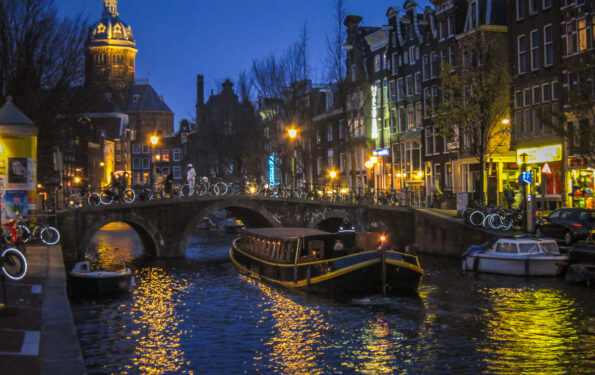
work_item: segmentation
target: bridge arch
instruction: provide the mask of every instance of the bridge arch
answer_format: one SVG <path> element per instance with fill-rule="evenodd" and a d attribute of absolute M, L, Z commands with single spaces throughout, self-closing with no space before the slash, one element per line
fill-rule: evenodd
<path fill-rule="evenodd" d="M 125 217 L 116 216 L 111 215 L 107 216 L 94 217 L 93 220 L 86 228 L 77 245 L 78 259 L 84 258 L 84 253 L 91 242 L 91 240 L 96 233 L 107 224 L 118 222 L 122 222 L 130 226 L 136 233 L 141 241 L 143 248 L 143 253 L 152 256 L 159 257 L 163 255 L 163 249 L 165 242 L 158 230 L 152 223 L 137 215 L 125 215 Z"/>
<path fill-rule="evenodd" d="M 183 239 L 180 244 L 181 253 L 184 253 L 190 237 L 197 226 L 204 218 L 214 211 L 222 210 L 226 210 L 242 219 L 249 225 L 257 227 L 277 227 L 282 225 L 279 219 L 269 211 L 254 201 L 242 200 L 221 200 L 204 207 L 188 222 L 183 231 Z"/>
<path fill-rule="evenodd" d="M 321 214 L 317 221 L 313 222 L 313 228 L 331 232 L 336 232 L 339 228 L 346 220 L 354 225 L 356 224 L 356 219 L 354 215 L 346 210 L 340 210 L 335 209 L 326 211 Z"/>

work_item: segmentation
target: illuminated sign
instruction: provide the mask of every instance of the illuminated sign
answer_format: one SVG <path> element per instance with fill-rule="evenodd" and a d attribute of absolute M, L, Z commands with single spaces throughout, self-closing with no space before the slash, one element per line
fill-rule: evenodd
<path fill-rule="evenodd" d="M 381 149 L 373 150 L 373 155 L 378 156 L 385 156 L 389 155 L 389 149 L 387 148 L 383 148 Z"/>
<path fill-rule="evenodd" d="M 377 95 L 378 87 L 374 84 L 371 88 L 372 102 L 371 100 L 372 107 L 372 111 L 371 115 L 372 123 L 371 138 L 374 139 L 378 139 L 378 130 L 377 109 Z"/>
<path fill-rule="evenodd" d="M 529 171 L 522 171 L 521 180 L 528 184 L 530 184 L 532 180 L 531 172 Z"/>
<path fill-rule="evenodd" d="M 271 184 L 275 184 L 275 155 L 273 154 L 271 155 L 270 155 L 268 160 L 269 174 L 269 183 Z"/>
<path fill-rule="evenodd" d="M 550 174 L 551 176 L 552 172 L 551 169 L 548 163 L 545 163 L 542 168 L 541 171 L 542 174 Z"/>
<path fill-rule="evenodd" d="M 533 148 L 517 149 L 517 164 L 523 164 L 523 159 L 521 156 L 522 154 L 526 154 L 526 158 L 525 163 L 542 163 L 547 162 L 558 161 L 562 160 L 562 145 L 551 145 L 553 146 L 548 146 Z"/>

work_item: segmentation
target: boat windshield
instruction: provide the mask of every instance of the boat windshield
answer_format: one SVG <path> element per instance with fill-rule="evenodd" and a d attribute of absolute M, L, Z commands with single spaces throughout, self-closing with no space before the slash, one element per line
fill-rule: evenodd
<path fill-rule="evenodd" d="M 538 243 L 534 242 L 536 243 L 519 243 L 519 250 L 521 254 L 536 253 L 537 253 L 541 252 Z"/>
<path fill-rule="evenodd" d="M 541 247 L 543 251 L 544 252 L 550 254 L 559 254 L 559 249 L 556 243 L 554 242 L 544 242 L 546 243 L 541 243 Z"/>

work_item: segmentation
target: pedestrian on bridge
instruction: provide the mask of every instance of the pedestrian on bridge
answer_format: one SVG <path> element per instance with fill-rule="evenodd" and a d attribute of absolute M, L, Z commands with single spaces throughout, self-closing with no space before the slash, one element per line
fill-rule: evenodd
<path fill-rule="evenodd" d="M 195 184 L 196 173 L 191 163 L 188 163 L 187 168 L 188 166 L 187 178 L 187 182 L 190 186 L 190 196 L 192 196 L 194 192 L 194 188 Z"/>

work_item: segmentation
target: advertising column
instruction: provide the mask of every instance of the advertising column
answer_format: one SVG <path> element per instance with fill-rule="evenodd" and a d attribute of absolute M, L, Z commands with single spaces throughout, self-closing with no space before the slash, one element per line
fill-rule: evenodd
<path fill-rule="evenodd" d="M 19 215 L 26 216 L 30 210 L 36 210 L 37 164 L 37 128 L 32 121 L 17 108 L 9 96 L 6 102 L 0 110 L 0 191 L 2 218 L 2 222 L 12 219 Z"/>

